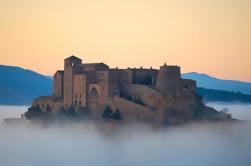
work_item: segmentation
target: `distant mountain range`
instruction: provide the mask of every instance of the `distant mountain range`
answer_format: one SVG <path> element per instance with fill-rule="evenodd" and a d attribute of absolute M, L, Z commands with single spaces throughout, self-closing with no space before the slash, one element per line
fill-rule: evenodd
<path fill-rule="evenodd" d="M 251 94 L 251 83 L 238 81 L 232 80 L 225 80 L 217 78 L 204 74 L 202 74 L 194 72 L 190 72 L 190 73 L 181 74 L 183 78 L 196 80 L 198 88 L 199 87 L 201 87 L 209 89 L 217 90 L 221 90 L 233 92 L 240 92 L 244 94 Z"/>
<path fill-rule="evenodd" d="M 52 86 L 53 82 L 51 76 L 45 76 L 30 70 L 26 70 L 19 67 L 7 66 L 0 65 L 0 105 L 30 105 L 33 98 L 44 95 L 51 95 L 52 91 Z M 251 94 L 251 83 L 237 81 L 227 80 L 223 80 L 206 75 L 193 72 L 194 73 L 190 73 L 182 74 L 182 78 L 192 79 L 196 80 L 199 88 L 197 88 L 197 93 L 202 96 L 204 100 L 209 101 L 217 101 L 230 102 L 234 101 L 241 102 L 251 102 L 251 95 L 244 95 L 247 94 Z"/>
<path fill-rule="evenodd" d="M 27 105 L 31 104 L 33 98 L 38 96 L 45 95 L 50 95 L 52 91 L 52 79 L 37 73 L 30 70 L 26 70 L 19 67 L 7 66 L 0 65 L 0 104 L 3 105 Z"/>

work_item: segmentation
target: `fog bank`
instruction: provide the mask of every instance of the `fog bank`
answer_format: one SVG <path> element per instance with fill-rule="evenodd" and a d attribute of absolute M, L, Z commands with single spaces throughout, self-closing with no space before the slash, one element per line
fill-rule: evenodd
<path fill-rule="evenodd" d="M 251 166 L 251 122 L 239 123 L 204 123 L 188 124 L 184 126 L 174 127 L 156 130 L 151 127 L 141 124 L 136 124 L 128 126 L 112 127 L 108 124 L 99 124 L 92 122 L 85 122 L 77 124 L 57 124 L 45 127 L 29 123 L 16 126 L 8 126 L 0 123 L 0 166 L 43 166 L 47 165 L 56 166 L 81 166 L 85 165 L 90 166 L 126 166 L 130 165 L 141 166 L 161 166 L 165 165 L 172 166 L 188 166 L 192 165 L 205 166 Z M 16 111 L 16 117 L 20 117 L 17 108 L 7 107 L 3 107 L 0 109 L 12 109 L 11 117 L 14 117 Z M 20 106 L 20 112 L 23 112 L 26 108 Z M 0 115 L 4 115 L 3 120 L 7 115 L 2 112 Z"/>
<path fill-rule="evenodd" d="M 214 108 L 219 111 L 223 110 L 223 109 L 227 108 L 228 112 L 229 113 L 233 116 L 231 117 L 241 120 L 251 120 L 251 104 L 249 103 L 231 103 L 215 102 L 208 102 L 207 105 Z"/>
<path fill-rule="evenodd" d="M 114 128 L 98 127 L 92 123 L 81 123 L 81 124 L 58 126 L 53 126 L 45 128 L 29 124 L 22 126 L 6 126 L 1 125 L 0 130 L 1 135 L 0 142 L 0 166 L 10 166 L 14 165 L 23 166 L 38 166 L 51 165 L 55 166 L 84 165 L 125 166 L 132 165 L 153 166 L 167 165 L 184 166 L 192 165 L 209 166 L 234 166 L 238 165 L 245 166 L 250 166 L 251 162 L 251 123 L 221 124 L 192 124 L 180 127 L 157 130 L 157 131 L 148 126 L 142 125 L 137 125 Z"/>

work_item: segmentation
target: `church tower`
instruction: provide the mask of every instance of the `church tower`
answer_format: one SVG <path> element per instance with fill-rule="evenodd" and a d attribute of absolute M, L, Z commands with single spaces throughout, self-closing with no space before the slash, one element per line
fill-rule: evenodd
<path fill-rule="evenodd" d="M 70 56 L 64 60 L 64 92 L 64 107 L 67 108 L 68 108 L 73 105 L 73 67 L 77 65 L 82 64 L 82 60 L 74 56 Z"/>

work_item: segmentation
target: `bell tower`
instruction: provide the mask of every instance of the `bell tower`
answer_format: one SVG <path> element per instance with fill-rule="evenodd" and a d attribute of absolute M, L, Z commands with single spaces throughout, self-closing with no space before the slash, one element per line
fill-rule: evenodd
<path fill-rule="evenodd" d="M 81 64 L 82 64 L 82 60 L 81 59 L 76 57 L 77 56 L 70 56 L 64 60 L 64 107 L 67 108 L 68 108 L 73 105 L 73 70 L 74 66 Z"/>

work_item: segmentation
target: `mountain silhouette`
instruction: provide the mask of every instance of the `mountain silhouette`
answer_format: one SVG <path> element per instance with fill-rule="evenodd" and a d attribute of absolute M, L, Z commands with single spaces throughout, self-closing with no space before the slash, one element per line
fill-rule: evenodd
<path fill-rule="evenodd" d="M 183 74 L 182 75 L 183 78 L 196 80 L 197 84 L 198 88 L 199 87 L 216 90 L 220 90 L 232 92 L 240 92 L 244 94 L 251 94 L 251 83 L 247 82 L 238 81 L 234 80 L 227 80 L 221 79 L 207 75 L 208 74 L 203 74 L 195 72 L 192 72 Z"/>
<path fill-rule="evenodd" d="M 27 105 L 31 104 L 33 98 L 43 95 L 50 95 L 52 92 L 52 79 L 50 78 L 30 70 L 26 70 L 19 67 L 8 66 L 0 65 L 0 104 L 3 105 Z"/>

